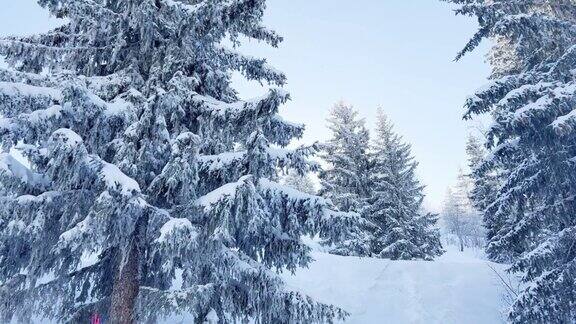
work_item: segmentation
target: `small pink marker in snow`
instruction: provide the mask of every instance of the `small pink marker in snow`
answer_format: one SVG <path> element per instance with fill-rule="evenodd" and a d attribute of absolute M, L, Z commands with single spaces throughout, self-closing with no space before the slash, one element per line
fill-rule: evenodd
<path fill-rule="evenodd" d="M 90 324 L 102 324 L 100 316 L 97 314 L 93 314 L 91 318 Z"/>

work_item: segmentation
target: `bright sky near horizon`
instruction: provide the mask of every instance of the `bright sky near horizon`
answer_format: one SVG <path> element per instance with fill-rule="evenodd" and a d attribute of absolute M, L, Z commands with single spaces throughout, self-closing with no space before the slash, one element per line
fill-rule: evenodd
<path fill-rule="evenodd" d="M 395 124 L 397 130 L 412 145 L 414 154 L 420 164 L 418 174 L 427 188 L 427 206 L 438 211 L 448 186 L 453 184 L 459 168 L 466 167 L 465 142 L 472 125 L 461 120 L 465 97 L 484 84 L 489 73 L 488 65 L 484 61 L 487 45 L 458 62 L 452 60 L 476 29 L 475 21 L 465 17 L 455 17 L 449 5 L 438 0 L 366 0 L 344 1 L 314 0 L 270 0 L 265 23 L 285 37 L 285 42 L 276 50 L 254 42 L 249 43 L 241 48 L 244 53 L 267 58 L 270 63 L 288 75 L 288 89 L 294 99 L 282 109 L 282 115 L 292 121 L 306 123 L 307 131 L 303 141 L 307 143 L 326 140 L 330 135 L 325 122 L 330 106 L 341 99 L 354 105 L 366 119 L 368 126 L 373 127 L 377 107 L 382 107 Z M 54 25 L 55 21 L 32 0 L 0 0 L 0 35 L 27 34 L 43 31 Z M 247 98 L 261 95 L 264 91 L 258 84 L 237 81 L 240 96 Z"/>

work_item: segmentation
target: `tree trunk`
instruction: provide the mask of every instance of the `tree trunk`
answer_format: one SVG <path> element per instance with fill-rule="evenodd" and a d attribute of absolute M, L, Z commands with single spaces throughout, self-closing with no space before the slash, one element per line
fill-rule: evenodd
<path fill-rule="evenodd" d="M 141 217 L 137 222 L 136 227 L 130 239 L 128 246 L 125 251 L 119 253 L 119 258 L 118 267 L 114 283 L 112 294 L 110 310 L 110 324 L 135 324 L 135 316 L 134 311 L 140 285 L 140 260 L 142 253 L 142 249 L 141 242 L 144 241 L 143 237 L 147 223 L 146 217 Z"/>
<path fill-rule="evenodd" d="M 462 237 L 459 237 L 460 248 L 460 252 L 463 252 L 464 250 L 464 246 Z"/>
<path fill-rule="evenodd" d="M 134 324 L 134 308 L 139 289 L 139 268 L 138 270 L 139 252 L 137 246 L 132 239 L 129 245 L 127 253 L 121 253 L 126 255 L 120 255 L 121 259 L 119 263 L 116 277 L 114 283 L 111 302 L 110 319 L 112 324 Z"/>

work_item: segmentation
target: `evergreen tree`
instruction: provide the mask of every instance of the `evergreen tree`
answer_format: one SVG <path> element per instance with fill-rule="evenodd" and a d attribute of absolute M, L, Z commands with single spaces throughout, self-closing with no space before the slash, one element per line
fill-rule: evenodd
<path fill-rule="evenodd" d="M 458 241 L 458 244 L 460 251 L 464 251 L 465 244 L 466 222 L 465 224 L 464 212 L 460 203 L 451 189 L 449 188 L 446 193 L 445 199 L 443 203 L 442 212 L 442 218 L 444 226 L 448 234 L 455 236 Z M 454 242 L 449 235 L 445 238 L 449 244 Z"/>
<path fill-rule="evenodd" d="M 495 199 L 496 193 L 493 191 L 497 190 L 488 184 L 491 184 L 486 182 L 488 175 L 482 172 L 482 162 L 487 158 L 487 153 L 483 145 L 480 140 L 473 136 L 469 136 L 466 146 L 466 151 L 468 159 L 468 165 L 471 171 L 470 177 L 473 183 L 470 193 L 470 197 L 475 207 L 481 210 L 485 210 Z"/>
<path fill-rule="evenodd" d="M 323 151 L 321 156 L 328 165 L 326 169 L 320 171 L 319 176 L 321 183 L 320 195 L 330 200 L 340 211 L 353 213 L 359 218 L 366 205 L 366 200 L 369 195 L 370 189 L 369 174 L 370 170 L 369 143 L 369 134 L 363 119 L 358 119 L 358 114 L 352 106 L 340 101 L 332 107 L 328 121 L 328 127 L 332 132 L 332 138 L 322 145 Z M 373 225 L 368 221 L 362 221 L 344 237 L 338 240 L 327 240 L 323 243 L 331 246 L 331 253 L 341 255 L 365 256 L 370 254 L 371 237 L 370 233 L 373 229 Z"/>
<path fill-rule="evenodd" d="M 468 158 L 468 164 L 471 170 L 474 170 L 479 168 L 485 159 L 487 154 L 485 149 L 482 143 L 477 137 L 470 135 L 467 140 L 466 147 L 466 151 Z"/>
<path fill-rule="evenodd" d="M 576 219 L 576 201 L 573 196 L 576 191 L 575 163 L 576 149 L 576 113 L 574 109 L 576 102 L 576 77 L 573 72 L 576 65 L 576 4 L 571 0 L 514 1 L 504 0 L 449 0 L 458 5 L 458 13 L 477 17 L 481 28 L 458 57 L 472 50 L 486 37 L 498 40 L 491 62 L 494 73 L 492 82 L 467 100 L 468 116 L 490 112 L 494 121 L 488 133 L 487 147 L 491 152 L 481 167 L 492 171 L 504 166 L 508 177 L 499 188 L 497 197 L 484 212 L 504 222 L 489 244 L 488 252 L 491 256 L 510 255 L 515 262 L 510 270 L 522 273 L 526 286 L 510 309 L 509 320 L 514 323 L 572 323 L 576 321 Z"/>
<path fill-rule="evenodd" d="M 301 136 L 304 127 L 283 121 L 278 115 L 279 106 L 288 99 L 288 94 L 277 88 L 260 98 L 243 102 L 231 86 L 231 71 L 241 71 L 246 78 L 281 86 L 286 77 L 261 59 L 245 56 L 221 44 L 228 38 L 235 46 L 243 36 L 277 46 L 282 38 L 261 24 L 266 1 L 170 0 L 41 0 L 37 1 L 55 16 L 65 18 L 63 26 L 39 35 L 1 39 L 0 52 L 14 69 L 0 71 L 0 130 L 0 322 L 27 322 L 36 314 L 62 322 L 85 323 L 93 312 L 101 314 L 112 323 L 147 323 L 172 314 L 191 313 L 199 324 L 208 319 L 222 323 L 254 321 L 265 323 L 296 323 L 323 322 L 346 316 L 340 309 L 316 302 L 299 293 L 287 289 L 270 268 L 293 270 L 310 262 L 309 249 L 299 238 L 319 233 L 328 240 L 341 240 L 346 237 L 345 227 L 356 221 L 354 215 L 332 211 L 329 201 L 278 184 L 277 169 L 295 169 L 302 174 L 315 168 L 308 158 L 314 148 L 284 149 L 293 138 Z M 29 159 L 25 162 L 16 160 L 10 152 L 14 146 Z"/>
<path fill-rule="evenodd" d="M 486 212 L 489 206 L 497 200 L 499 187 L 506 178 L 506 173 L 502 166 L 495 168 L 483 168 L 483 162 L 487 156 L 487 152 L 483 145 L 476 137 L 470 136 L 467 143 L 466 149 L 471 171 L 470 178 L 472 182 L 472 188 L 469 194 L 473 207 L 483 215 L 483 222 L 485 230 L 485 240 L 489 245 L 505 223 L 500 213 L 497 218 L 492 212 Z M 492 258 L 496 260 L 505 261 L 509 260 L 507 254 L 500 253 L 498 256 L 493 255 Z"/>
<path fill-rule="evenodd" d="M 393 126 L 379 109 L 373 153 L 373 167 L 370 173 L 371 177 L 372 189 L 368 206 L 365 210 L 365 217 L 377 226 L 377 230 L 374 235 L 373 252 L 380 257 L 384 258 L 408 260 L 417 259 L 431 260 L 436 256 L 443 254 L 438 230 L 436 228 L 436 217 L 430 214 L 423 214 L 421 210 L 422 204 L 424 198 L 423 187 L 416 178 L 415 172 L 417 164 L 411 155 L 411 149 L 409 145 L 402 142 L 402 138 L 393 132 Z"/>
<path fill-rule="evenodd" d="M 365 121 L 358 118 L 358 112 L 351 106 L 341 101 L 334 105 L 330 112 L 328 120 L 328 127 L 332 132 L 332 138 L 324 144 L 322 157 L 329 165 L 326 170 L 321 171 L 319 175 L 322 187 L 320 194 L 329 199 L 342 211 L 349 211 L 360 212 L 365 206 L 365 201 L 369 194 L 369 172 L 370 168 L 369 151 L 369 133 L 365 126 Z"/>

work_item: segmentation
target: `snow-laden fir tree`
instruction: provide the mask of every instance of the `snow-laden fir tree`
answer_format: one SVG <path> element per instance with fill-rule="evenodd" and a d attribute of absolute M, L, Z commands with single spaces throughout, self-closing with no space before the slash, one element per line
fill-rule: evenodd
<path fill-rule="evenodd" d="M 245 56 L 222 44 L 237 45 L 243 36 L 276 46 L 283 38 L 260 24 L 265 8 L 265 0 L 38 0 L 39 4 L 64 21 L 62 26 L 42 34 L 1 39 L 0 52 L 13 69 L 0 71 L 0 136 L 2 147 L 0 158 L 0 314 L 2 322 L 28 322 L 32 316 L 43 316 L 61 322 L 86 322 L 92 313 L 100 313 L 111 323 L 148 323 L 172 314 L 189 313 L 201 324 L 208 318 L 223 323 L 253 320 L 262 323 L 326 322 L 346 315 L 339 309 L 316 302 L 297 292 L 287 290 L 272 268 L 293 270 L 310 262 L 309 248 L 301 242 L 301 236 L 321 233 L 324 238 L 336 241 L 345 239 L 344 227 L 354 221 L 353 215 L 331 211 L 329 201 L 278 184 L 277 170 L 294 168 L 303 173 L 317 168 L 307 159 L 313 148 L 284 149 L 291 139 L 301 136 L 304 127 L 281 120 L 277 109 L 289 96 L 277 88 L 260 98 L 243 102 L 230 84 L 232 71 L 240 71 L 248 79 L 282 86 L 286 77 L 261 59 Z M 17 160 L 9 151 L 15 146 L 28 160 Z"/>
<path fill-rule="evenodd" d="M 424 198 L 423 187 L 418 180 L 415 173 L 417 165 L 412 156 L 410 146 L 403 142 L 402 138 L 393 131 L 393 125 L 379 108 L 378 112 L 376 132 L 371 157 L 373 165 L 370 174 L 371 189 L 368 204 L 363 213 L 365 217 L 377 226 L 372 245 L 373 254 L 383 258 L 407 260 L 418 259 L 430 260 L 443 253 L 439 232 L 436 226 L 437 219 L 435 215 L 429 214 L 422 211 L 422 203 Z"/>
<path fill-rule="evenodd" d="M 512 306 L 508 318 L 512 323 L 576 323 L 576 190 L 576 74 L 576 3 L 572 0 L 531 0 L 521 1 L 499 0 L 449 0 L 458 5 L 457 13 L 477 17 L 480 29 L 458 57 L 474 49 L 482 39 L 489 38 L 496 40 L 496 46 L 490 57 L 494 73 L 492 82 L 467 100 L 468 117 L 489 112 L 494 120 L 488 134 L 487 148 L 491 151 L 481 167 L 492 171 L 504 167 L 508 178 L 500 187 L 496 200 L 487 207 L 485 213 L 505 222 L 489 241 L 488 250 L 489 256 L 510 255 L 515 261 L 511 270 L 522 273 L 526 287 Z"/>
<path fill-rule="evenodd" d="M 487 156 L 486 149 L 480 140 L 474 136 L 470 136 L 467 141 L 466 150 L 468 157 L 468 164 L 471 171 L 469 177 L 471 181 L 471 188 L 469 193 L 469 197 L 473 207 L 477 211 L 482 215 L 485 238 L 484 242 L 491 242 L 503 226 L 504 222 L 501 214 L 496 216 L 492 213 L 485 212 L 492 203 L 497 200 L 499 187 L 502 183 L 507 178 L 505 170 L 502 166 L 495 168 L 483 168 L 483 162 Z M 509 261 L 507 254 L 500 254 L 496 259 L 503 261 Z"/>
<path fill-rule="evenodd" d="M 371 168 L 371 162 L 369 154 L 370 137 L 364 119 L 360 119 L 356 110 L 350 105 L 340 100 L 331 109 L 327 124 L 332 133 L 331 139 L 322 145 L 323 150 L 321 156 L 328 166 L 319 173 L 321 184 L 320 195 L 330 200 L 340 211 L 361 214 L 364 209 L 371 190 L 369 173 Z M 371 226 L 368 222 L 362 225 L 363 231 L 359 232 L 345 240 L 337 242 L 332 252 L 336 254 L 349 255 L 368 255 L 370 251 L 370 243 L 371 239 L 369 233 Z"/>
<path fill-rule="evenodd" d="M 466 152 L 468 161 L 468 165 L 470 169 L 470 178 L 472 182 L 472 187 L 470 191 L 470 197 L 474 205 L 479 210 L 484 210 L 495 200 L 497 188 L 489 181 L 487 181 L 488 175 L 483 173 L 482 164 L 488 154 L 483 143 L 476 137 L 471 135 L 468 138 L 466 145 Z"/>
<path fill-rule="evenodd" d="M 330 199 L 341 211 L 351 211 L 360 212 L 365 206 L 365 201 L 369 194 L 369 177 L 368 173 L 370 169 L 369 148 L 370 137 L 364 119 L 360 119 L 354 107 L 340 100 L 331 108 L 328 123 L 328 127 L 332 133 L 330 140 L 323 144 L 323 151 L 322 158 L 328 163 L 328 167 L 320 172 L 320 176 L 322 188 L 320 192 L 325 197 Z"/>

